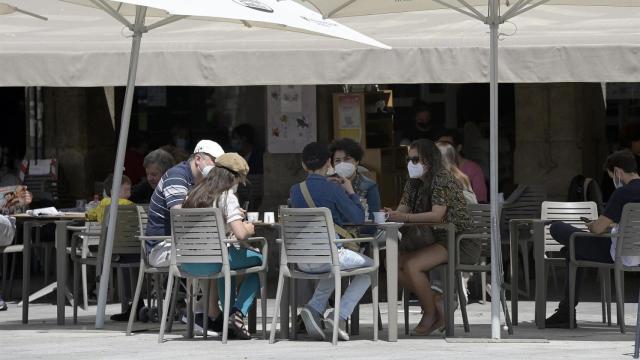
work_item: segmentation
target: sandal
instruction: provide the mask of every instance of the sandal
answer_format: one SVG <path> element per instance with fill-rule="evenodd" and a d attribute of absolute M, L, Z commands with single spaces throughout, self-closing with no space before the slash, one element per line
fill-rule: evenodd
<path fill-rule="evenodd" d="M 239 311 L 235 311 L 234 313 L 229 316 L 229 326 L 237 338 L 243 340 L 247 340 L 251 339 L 251 336 L 247 329 L 245 325 L 244 319 L 244 315 Z"/>

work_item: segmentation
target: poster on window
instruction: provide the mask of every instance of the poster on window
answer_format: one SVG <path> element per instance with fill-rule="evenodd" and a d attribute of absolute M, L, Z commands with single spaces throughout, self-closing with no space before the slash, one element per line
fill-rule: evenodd
<path fill-rule="evenodd" d="M 361 125 L 361 103 L 360 105 L 361 98 L 358 96 L 354 96 L 347 95 L 339 97 L 339 127 L 341 130 L 345 129 L 360 129 Z"/>
<path fill-rule="evenodd" d="M 267 86 L 267 108 L 268 112 L 267 131 L 267 147 L 269 153 L 300 153 L 306 144 L 317 140 L 316 99 L 316 86 Z"/>

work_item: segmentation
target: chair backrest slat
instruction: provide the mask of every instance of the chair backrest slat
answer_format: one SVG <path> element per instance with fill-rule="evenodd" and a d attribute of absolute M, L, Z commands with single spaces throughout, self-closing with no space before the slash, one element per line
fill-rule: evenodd
<path fill-rule="evenodd" d="M 587 230 L 586 224 L 579 217 L 585 217 L 591 220 L 596 220 L 598 217 L 597 203 L 593 202 L 554 202 L 546 201 L 542 203 L 541 214 L 541 219 L 546 221 L 553 220 L 561 221 L 583 230 Z M 553 239 L 549 230 L 549 224 L 545 228 L 545 252 L 553 252 L 560 251 L 562 245 Z"/>
<path fill-rule="evenodd" d="M 140 254 L 140 242 L 136 236 L 139 235 L 139 224 L 138 211 L 136 205 L 119 205 L 115 227 L 115 233 L 112 251 L 112 255 L 136 254 Z M 108 230 L 109 216 L 109 212 L 106 211 L 103 221 L 103 225 L 101 231 L 101 244 L 104 244 Z"/>
<path fill-rule="evenodd" d="M 619 222 L 618 241 L 616 255 L 620 254 L 622 256 L 640 256 L 640 203 L 628 203 L 623 207 L 623 211 L 620 223 Z"/>
<path fill-rule="evenodd" d="M 335 243 L 335 228 L 330 210 L 326 208 L 314 208 L 306 209 L 282 208 L 283 224 L 282 234 L 283 240 L 283 249 L 282 260 L 283 264 L 308 263 L 330 264 L 337 263 L 337 253 Z"/>
<path fill-rule="evenodd" d="M 491 208 L 489 204 L 469 204 L 468 208 L 473 225 L 472 233 L 486 235 L 486 238 L 473 240 L 479 242 L 481 246 L 481 257 L 489 258 L 491 253 L 490 245 L 491 227 Z"/>
<path fill-rule="evenodd" d="M 172 237 L 172 256 L 171 261 L 173 266 L 185 263 L 215 263 L 228 264 L 228 259 L 225 241 L 226 224 L 223 218 L 221 210 L 216 208 L 198 208 L 196 209 L 171 209 L 171 215 Z"/>
<path fill-rule="evenodd" d="M 513 219 L 535 219 L 540 218 L 540 209 L 542 202 L 546 200 L 547 194 L 545 188 L 540 186 L 520 184 L 503 205 L 501 211 L 501 229 L 506 232 L 509 228 L 509 221 Z"/>

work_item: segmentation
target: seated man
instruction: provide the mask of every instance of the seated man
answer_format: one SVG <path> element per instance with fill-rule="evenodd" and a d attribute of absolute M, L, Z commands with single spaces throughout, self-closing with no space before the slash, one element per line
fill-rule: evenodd
<path fill-rule="evenodd" d="M 135 185 L 131 190 L 131 197 L 128 199 L 137 204 L 147 204 L 149 203 L 155 189 L 164 173 L 170 168 L 174 166 L 175 162 L 172 155 L 161 149 L 157 149 L 152 151 L 144 157 L 143 164 L 146 175 L 146 179 Z"/>
<path fill-rule="evenodd" d="M 304 148 L 302 153 L 303 167 L 309 174 L 303 183 L 294 185 L 290 191 L 291 206 L 297 208 L 324 207 L 331 211 L 334 223 L 339 226 L 345 223 L 363 223 L 365 216 L 364 211 L 360 202 L 360 197 L 355 193 L 350 180 L 340 177 L 325 177 L 331 163 L 331 155 L 326 145 L 315 142 L 309 144 Z M 334 279 L 324 279 L 319 281 L 311 300 L 303 307 L 301 314 L 306 330 L 311 337 L 320 340 L 326 339 L 321 324 L 328 300 L 334 290 Z M 370 279 L 368 275 L 359 275 L 352 278 L 351 283 L 341 298 L 339 336 L 340 340 L 349 340 L 346 330 L 346 321 L 370 285 Z M 341 270 L 372 266 L 373 262 L 369 257 L 340 246 L 338 251 Z M 324 273 L 330 271 L 330 264 L 301 264 L 297 264 L 301 271 L 312 273 Z M 327 328 L 333 328 L 333 310 L 324 320 Z"/>
<path fill-rule="evenodd" d="M 628 150 L 622 150 L 612 154 L 607 158 L 604 168 L 612 179 L 616 189 L 612 195 L 602 215 L 596 220 L 587 224 L 589 231 L 594 234 L 598 235 L 611 232 L 617 232 L 617 225 L 621 218 L 623 207 L 628 203 L 635 203 L 640 202 L 640 178 L 637 172 L 637 165 L 633 154 Z M 581 237 L 575 240 L 575 252 L 577 260 L 586 260 L 605 263 L 613 263 L 615 258 L 616 238 L 586 237 Z M 545 323 L 547 328 L 569 328 L 568 279 L 568 269 L 567 271 L 564 299 L 560 302 L 555 313 L 547 319 Z M 568 247 L 571 234 L 582 231 L 562 222 L 554 222 L 550 227 L 550 233 L 555 240 L 564 245 L 563 254 L 568 260 L 569 254 Z M 622 259 L 626 266 L 635 266 L 640 264 L 640 260 L 636 257 L 626 257 Z M 579 298 L 579 287 L 582 268 L 578 270 L 576 285 L 576 306 Z"/>
<path fill-rule="evenodd" d="M 178 164 L 166 171 L 159 181 L 151 198 L 148 213 L 148 221 L 145 236 L 171 236 L 170 209 L 181 208 L 190 190 L 197 184 L 201 182 L 214 167 L 216 158 L 220 157 L 224 152 L 220 145 L 210 140 L 200 140 L 189 159 Z M 170 265 L 171 244 L 168 242 L 147 240 L 146 246 L 149 265 L 156 267 L 165 267 Z M 211 330 L 218 331 L 222 328 L 221 310 L 216 306 L 209 308 L 209 325 Z M 196 332 L 203 332 L 202 326 L 204 322 L 203 314 L 196 314 L 195 320 L 196 326 Z M 217 290 L 212 286 L 210 293 L 214 299 L 212 302 L 217 302 Z"/>

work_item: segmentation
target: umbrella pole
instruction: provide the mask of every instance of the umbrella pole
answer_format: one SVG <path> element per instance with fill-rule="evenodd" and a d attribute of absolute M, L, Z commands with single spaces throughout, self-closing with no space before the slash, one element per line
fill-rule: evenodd
<path fill-rule="evenodd" d="M 135 83 L 142 35 L 145 32 L 144 21 L 146 13 L 146 7 L 136 6 L 136 13 L 135 22 L 133 28 L 133 35 L 128 76 L 124 104 L 121 119 L 121 125 L 118 142 L 116 158 L 113 175 L 113 182 L 111 192 L 111 197 L 112 201 L 109 208 L 109 216 L 106 240 L 104 246 L 104 255 L 100 280 L 100 284 L 95 326 L 98 329 L 103 329 L 111 264 L 112 250 L 115 235 L 118 205 L 118 201 L 120 194 L 126 147 L 129 128 L 132 104 L 135 87 Z"/>
<path fill-rule="evenodd" d="M 500 17 L 499 12 L 499 4 L 498 0 L 490 0 L 488 23 L 490 27 L 490 191 L 491 213 L 491 291 L 491 333 L 492 339 L 500 339 L 501 335 L 500 330 L 500 295 L 502 288 L 502 282 L 499 278 L 502 273 L 501 268 L 502 264 L 500 260 L 501 247 L 499 224 L 498 181 L 498 62 L 498 34 Z"/>

